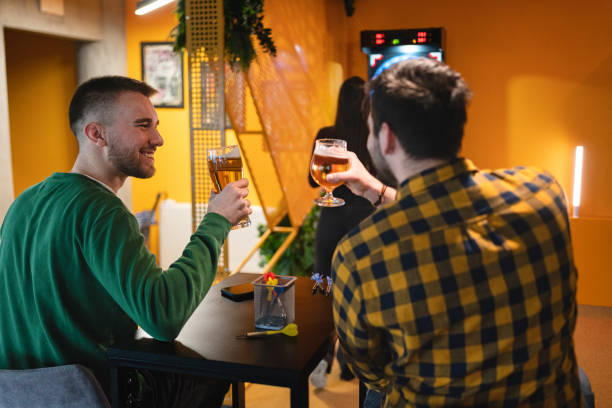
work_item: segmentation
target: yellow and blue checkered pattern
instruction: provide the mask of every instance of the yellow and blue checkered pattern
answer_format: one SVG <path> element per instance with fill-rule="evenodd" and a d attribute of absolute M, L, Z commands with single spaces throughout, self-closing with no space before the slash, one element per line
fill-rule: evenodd
<path fill-rule="evenodd" d="M 354 371 L 367 385 L 387 393 L 385 407 L 483 406 L 488 407 L 508 407 L 525 406 L 578 407 L 582 404 L 572 335 L 576 318 L 576 271 L 573 260 L 565 195 L 559 184 L 547 173 L 524 167 L 495 171 L 479 171 L 469 160 L 458 158 L 445 165 L 427 170 L 402 182 L 396 201 L 380 209 L 345 236 L 339 245 L 333 260 L 333 312 L 340 342 Z"/>

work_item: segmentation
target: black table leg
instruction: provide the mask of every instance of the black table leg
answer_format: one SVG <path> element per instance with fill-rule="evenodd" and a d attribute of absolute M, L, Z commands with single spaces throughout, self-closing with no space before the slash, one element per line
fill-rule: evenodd
<path fill-rule="evenodd" d="M 363 408 L 366 393 L 367 389 L 362 381 L 359 381 L 359 408 Z"/>
<path fill-rule="evenodd" d="M 232 408 L 245 408 L 245 389 L 244 382 L 240 382 L 234 381 L 236 382 L 232 382 Z"/>
<path fill-rule="evenodd" d="M 308 408 L 309 404 L 308 376 L 303 379 L 299 381 L 298 384 L 294 385 L 291 389 L 291 408 Z"/>

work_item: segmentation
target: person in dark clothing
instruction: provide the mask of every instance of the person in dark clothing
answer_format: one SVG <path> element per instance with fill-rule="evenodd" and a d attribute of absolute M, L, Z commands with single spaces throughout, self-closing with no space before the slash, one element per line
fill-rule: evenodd
<path fill-rule="evenodd" d="M 331 263 L 332 257 L 337 244 L 343 236 L 373 212 L 375 207 L 368 199 L 353 194 L 346 186 L 342 185 L 333 190 L 334 196 L 342 198 L 346 204 L 338 207 L 322 207 L 317 225 L 315 239 L 315 263 L 314 270 L 317 275 L 323 279 L 330 277 Z M 347 150 L 354 152 L 367 169 L 374 171 L 366 145 L 368 131 L 366 118 L 368 114 L 362 110 L 365 81 L 357 76 L 346 79 L 340 89 L 334 126 L 326 127 L 319 130 L 313 143 L 313 152 L 317 140 L 324 139 L 341 139 L 347 141 Z M 315 376 L 311 378 L 314 385 L 321 388 L 325 385 L 324 371 L 330 372 L 333 359 L 334 344 L 332 344 L 328 355 L 315 370 Z M 341 378 L 347 380 L 355 378 L 344 362 L 342 354 L 339 349 L 337 355 L 341 370 Z M 309 174 L 309 184 L 314 187 L 319 186 Z"/>
<path fill-rule="evenodd" d="M 331 260 L 337 243 L 348 231 L 373 212 L 374 206 L 366 199 L 354 194 L 345 186 L 341 185 L 334 190 L 334 196 L 344 199 L 347 204 L 337 207 L 322 207 L 317 227 L 315 242 L 315 272 L 323 276 L 330 276 Z M 366 114 L 362 109 L 365 80 L 355 76 L 345 80 L 340 89 L 336 117 L 334 126 L 326 127 L 319 130 L 313 143 L 313 152 L 317 140 L 324 139 L 341 139 L 347 141 L 347 150 L 354 152 L 360 160 L 369 171 L 374 171 L 366 145 L 368 133 Z M 309 173 L 309 182 L 311 186 L 318 187 L 317 183 Z"/>

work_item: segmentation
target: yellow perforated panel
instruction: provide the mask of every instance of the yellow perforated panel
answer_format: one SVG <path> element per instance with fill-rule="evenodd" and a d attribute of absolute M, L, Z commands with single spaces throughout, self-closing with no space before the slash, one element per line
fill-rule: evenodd
<path fill-rule="evenodd" d="M 318 129 L 333 124 L 333 108 L 338 88 L 331 92 L 332 66 L 342 66 L 337 61 L 333 61 L 336 51 L 329 35 L 334 31 L 329 29 L 328 21 L 335 20 L 340 28 L 345 18 L 324 0 L 293 1 L 267 0 L 265 4 L 265 14 L 264 25 L 272 28 L 272 36 L 277 46 L 278 52 L 276 59 L 257 48 L 257 59 L 250 67 L 246 80 L 259 116 L 269 154 L 281 187 L 292 225 L 299 226 L 313 205 L 313 199 L 317 194 L 317 190 L 310 187 L 307 180 L 312 144 Z M 230 113 L 235 102 L 232 94 L 228 93 L 227 107 Z M 246 146 L 246 137 L 239 136 Z M 256 179 L 258 188 L 263 183 Z M 342 80 L 342 75 L 337 79 Z"/>
<path fill-rule="evenodd" d="M 186 13 L 189 17 L 186 21 L 189 78 L 191 161 L 192 184 L 192 224 L 194 231 L 205 215 L 205 204 L 209 201 L 212 185 L 206 161 L 206 149 L 225 145 L 225 132 L 223 50 L 223 0 L 186 0 Z M 227 270 L 228 258 L 227 247 L 225 247 L 219 265 L 220 269 Z"/>
<path fill-rule="evenodd" d="M 266 0 L 264 25 L 272 28 L 272 35 L 278 50 L 278 56 L 274 59 L 256 46 L 257 58 L 246 75 L 222 67 L 223 51 L 220 42 L 223 38 L 222 0 L 187 0 L 188 25 L 187 42 L 189 53 L 189 71 L 191 91 L 190 117 L 192 125 L 192 191 L 194 206 L 194 229 L 203 216 L 198 205 L 206 202 L 211 188 L 204 154 L 207 147 L 225 144 L 222 88 L 225 84 L 225 105 L 251 177 L 252 187 L 258 195 L 270 227 L 274 226 L 284 214 L 289 213 L 293 235 L 311 208 L 318 191 L 309 186 L 307 177 L 313 140 L 319 128 L 332 124 L 337 93 L 343 78 L 342 67 L 345 63 L 346 50 L 340 52 L 342 41 L 329 40 L 345 33 L 345 20 L 341 3 L 324 0 L 294 1 Z M 254 126 L 250 116 L 257 117 Z"/>

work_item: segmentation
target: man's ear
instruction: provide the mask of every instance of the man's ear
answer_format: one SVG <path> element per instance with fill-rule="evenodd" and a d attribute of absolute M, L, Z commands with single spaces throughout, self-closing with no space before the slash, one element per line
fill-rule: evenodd
<path fill-rule="evenodd" d="M 104 126 L 102 124 L 95 122 L 89 122 L 84 128 L 84 133 L 87 138 L 88 139 L 99 147 L 103 147 L 107 145 L 107 143 Z"/>
<path fill-rule="evenodd" d="M 394 132 L 386 122 L 383 122 L 381 125 L 380 130 L 378 135 L 381 153 L 386 154 L 392 154 L 398 146 L 398 141 L 396 136 Z"/>

